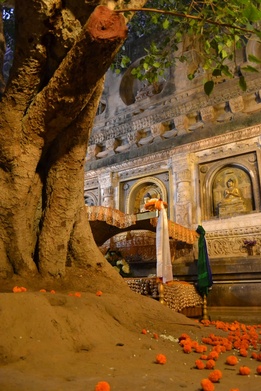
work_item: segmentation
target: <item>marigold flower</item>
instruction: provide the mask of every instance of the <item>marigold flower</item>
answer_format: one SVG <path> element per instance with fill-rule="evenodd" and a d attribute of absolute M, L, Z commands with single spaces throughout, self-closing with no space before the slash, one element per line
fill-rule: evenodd
<path fill-rule="evenodd" d="M 147 334 L 147 330 L 146 329 L 142 329 L 141 333 L 145 335 Z"/>
<path fill-rule="evenodd" d="M 239 369 L 239 374 L 242 375 L 249 375 L 251 371 L 249 367 L 245 366 L 241 366 Z"/>
<path fill-rule="evenodd" d="M 208 356 L 205 354 L 204 356 L 204 354 L 200 356 L 200 359 L 203 360 L 207 360 Z"/>
<path fill-rule="evenodd" d="M 163 354 L 158 354 L 156 357 L 156 363 L 159 364 L 163 365 L 167 363 L 166 362 L 167 360 L 165 355 Z"/>
<path fill-rule="evenodd" d="M 81 296 L 81 292 L 75 292 L 74 296 L 80 298 Z"/>
<path fill-rule="evenodd" d="M 205 368 L 205 365 L 203 361 L 199 359 L 198 358 L 195 362 L 195 365 L 197 369 L 201 369 L 200 370 Z"/>
<path fill-rule="evenodd" d="M 46 289 L 40 289 L 40 291 L 38 292 L 45 293 L 46 293 Z"/>
<path fill-rule="evenodd" d="M 222 372 L 219 370 L 217 369 L 213 371 L 209 374 L 208 378 L 211 382 L 215 383 L 220 381 L 219 380 L 222 378 Z"/>
<path fill-rule="evenodd" d="M 233 366 L 237 364 L 238 362 L 238 360 L 236 356 L 232 355 L 230 357 L 229 355 L 226 359 L 226 364 Z"/>
<path fill-rule="evenodd" d="M 251 358 L 255 359 L 256 360 L 258 356 L 259 355 L 255 352 L 252 352 L 251 354 Z"/>
<path fill-rule="evenodd" d="M 157 340 L 159 339 L 159 337 L 157 333 L 153 333 L 153 338 Z"/>
<path fill-rule="evenodd" d="M 259 365 L 256 369 L 257 374 L 261 375 L 261 365 Z"/>
<path fill-rule="evenodd" d="M 248 353 L 248 352 L 245 348 L 241 348 L 239 352 L 240 355 L 244 357 L 247 357 Z"/>
<path fill-rule="evenodd" d="M 28 289 L 22 286 L 20 288 L 22 292 L 26 292 L 27 290 Z"/>
<path fill-rule="evenodd" d="M 199 345 L 195 348 L 195 352 L 198 353 L 202 353 L 207 351 L 207 347 L 204 345 Z"/>
<path fill-rule="evenodd" d="M 191 344 L 187 343 L 189 344 L 185 344 L 183 348 L 183 352 L 186 353 L 191 353 L 192 352 L 192 348 Z"/>
<path fill-rule="evenodd" d="M 217 360 L 219 356 L 218 352 L 217 352 L 213 350 L 214 351 L 211 351 L 208 355 L 208 359 L 212 359 L 216 361 Z"/>
<path fill-rule="evenodd" d="M 185 333 L 181 334 L 181 336 L 179 338 L 179 342 L 183 340 L 190 339 L 189 335 Z"/>
<path fill-rule="evenodd" d="M 206 369 L 213 369 L 215 367 L 216 363 L 213 359 L 209 359 L 206 363 Z"/>
<path fill-rule="evenodd" d="M 111 389 L 109 383 L 105 381 L 100 381 L 102 382 L 98 382 L 95 387 L 95 391 L 110 391 Z"/>
<path fill-rule="evenodd" d="M 96 292 L 96 296 L 100 296 L 104 293 L 103 292 L 99 290 Z"/>
<path fill-rule="evenodd" d="M 214 391 L 215 387 L 213 383 L 210 380 L 206 378 L 207 379 L 202 379 L 201 382 L 201 386 L 203 391 Z"/>
<path fill-rule="evenodd" d="M 55 294 L 57 292 L 55 290 L 51 290 L 50 292 L 51 294 Z"/>
<path fill-rule="evenodd" d="M 12 289 L 14 293 L 17 293 L 22 292 L 20 287 L 16 286 L 14 287 L 12 288 L 14 289 Z"/>

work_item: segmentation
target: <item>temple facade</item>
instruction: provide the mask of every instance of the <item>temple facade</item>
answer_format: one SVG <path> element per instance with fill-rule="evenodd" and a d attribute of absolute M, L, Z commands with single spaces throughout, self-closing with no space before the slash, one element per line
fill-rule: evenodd
<path fill-rule="evenodd" d="M 127 214 L 142 213 L 147 196 L 162 198 L 168 205 L 168 219 L 193 230 L 200 224 L 205 229 L 214 282 L 213 291 L 209 299 L 216 305 L 242 305 L 261 306 L 260 286 L 261 278 L 261 198 L 260 194 L 261 178 L 261 73 L 246 73 L 247 89 L 244 93 L 240 88 L 237 79 L 216 78 L 214 92 L 208 97 L 203 90 L 203 82 L 208 76 L 199 69 L 193 81 L 188 80 L 190 63 L 177 64 L 167 72 L 160 82 L 151 86 L 136 80 L 130 71 L 142 58 L 138 53 L 132 65 L 122 74 L 116 75 L 109 71 L 106 78 L 105 87 L 86 156 L 84 192 L 86 205 L 99 205 L 115 208 Z M 137 275 L 153 272 L 155 237 L 152 232 L 132 232 L 118 234 L 108 245 L 118 247 L 126 252 L 131 249 L 131 259 Z M 173 246 L 173 274 L 178 278 L 193 282 L 196 277 L 196 262 L 195 247 L 185 246 Z M 252 40 L 238 55 L 238 61 L 242 66 L 248 64 L 246 60 L 249 53 L 261 58 L 261 45 Z"/>

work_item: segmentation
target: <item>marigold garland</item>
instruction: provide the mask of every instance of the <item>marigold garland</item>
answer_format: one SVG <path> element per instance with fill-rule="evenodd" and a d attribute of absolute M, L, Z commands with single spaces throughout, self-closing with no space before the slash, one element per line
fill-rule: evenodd
<path fill-rule="evenodd" d="M 105 381 L 100 381 L 102 382 L 98 382 L 95 387 L 95 391 L 110 391 L 111 389 L 109 383 Z"/>

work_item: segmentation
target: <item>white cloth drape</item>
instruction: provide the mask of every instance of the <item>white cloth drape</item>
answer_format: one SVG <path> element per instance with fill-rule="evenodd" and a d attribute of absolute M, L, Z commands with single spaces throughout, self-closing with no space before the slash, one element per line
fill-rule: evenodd
<path fill-rule="evenodd" d="M 159 216 L 156 229 L 156 244 L 157 266 L 157 277 L 162 278 L 163 283 L 165 283 L 173 280 L 173 273 L 172 269 L 170 249 L 168 224 L 167 213 L 162 201 L 161 207 L 159 211 Z"/>

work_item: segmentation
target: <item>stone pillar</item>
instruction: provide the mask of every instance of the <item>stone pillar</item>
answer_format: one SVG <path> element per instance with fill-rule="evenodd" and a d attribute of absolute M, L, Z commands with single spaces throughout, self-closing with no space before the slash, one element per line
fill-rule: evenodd
<path fill-rule="evenodd" d="M 192 180 L 191 169 L 192 169 L 191 165 L 190 155 L 176 155 L 172 157 L 172 163 L 174 186 L 174 208 L 175 222 L 186 227 L 191 227 L 192 223 L 192 213 L 193 197 Z"/>
<path fill-rule="evenodd" d="M 114 194 L 113 177 L 113 173 L 109 172 L 104 172 L 99 175 L 99 182 L 101 197 L 101 205 L 106 207 L 110 207 L 114 208 L 115 207 L 114 198 Z"/>

